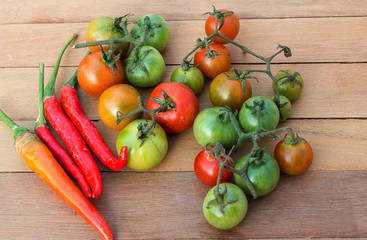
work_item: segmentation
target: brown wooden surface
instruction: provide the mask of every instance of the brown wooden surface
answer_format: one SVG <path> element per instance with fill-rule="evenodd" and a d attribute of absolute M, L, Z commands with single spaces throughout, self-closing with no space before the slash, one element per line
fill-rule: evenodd
<path fill-rule="evenodd" d="M 4 0 L 0 9 L 0 41 L 1 45 L 0 64 L 0 108 L 21 125 L 32 129 L 37 115 L 38 62 L 46 63 L 46 82 L 50 76 L 59 51 L 68 38 L 75 32 L 81 36 L 75 42 L 84 42 L 84 31 L 90 21 L 99 16 L 115 17 L 129 12 L 134 13 L 133 20 L 146 13 L 157 13 L 166 18 L 171 29 L 171 38 L 163 54 L 168 68 L 164 81 L 169 81 L 170 76 L 181 60 L 193 47 L 196 39 L 204 37 L 205 12 L 212 10 L 212 5 L 233 10 L 240 17 L 241 31 L 236 40 L 261 55 L 268 56 L 275 52 L 278 44 L 288 45 L 294 54 L 291 58 L 277 57 L 272 68 L 274 73 L 281 69 L 293 68 L 304 77 L 305 88 L 301 98 L 292 103 L 293 111 L 290 119 L 280 126 L 290 126 L 310 142 L 314 151 L 314 161 L 312 167 L 304 174 L 293 177 L 282 174 L 279 185 L 270 195 L 255 200 L 249 199 L 249 210 L 245 220 L 237 227 L 228 231 L 219 231 L 208 225 L 201 212 L 202 202 L 209 188 L 200 184 L 193 171 L 194 158 L 201 148 L 195 140 L 191 129 L 183 133 L 169 136 L 169 151 L 162 164 L 149 171 L 134 171 L 127 169 L 120 172 L 112 172 L 100 165 L 103 172 L 104 190 L 101 198 L 91 200 L 109 224 L 116 239 L 229 238 L 367 238 L 367 143 L 366 63 L 367 59 L 367 1 L 265 1 L 170 1 L 162 0 L 148 1 L 118 1 L 12 1 Z M 16 153 L 12 135 L 4 124 L 0 122 L 0 239 L 99 239 L 98 234 L 61 200 L 33 173 Z M 98 99 L 89 97 L 81 89 L 78 93 L 87 116 L 92 119 L 111 149 L 115 152 L 115 143 L 118 132 L 107 128 L 100 120 L 96 108 Z M 66 82 L 75 70 L 85 53 L 85 49 L 67 49 L 61 64 L 56 91 Z M 233 66 L 243 69 L 264 68 L 260 62 L 231 46 Z M 259 82 L 251 81 L 254 95 L 272 96 L 270 80 L 264 75 L 258 74 Z M 209 79 L 203 92 L 198 96 L 201 110 L 211 106 L 208 96 Z M 267 139 L 262 145 L 272 152 L 276 142 Z M 234 157 L 239 157 L 249 151 L 251 145 L 247 144 Z M 152 89 L 139 89 L 145 100 Z"/>

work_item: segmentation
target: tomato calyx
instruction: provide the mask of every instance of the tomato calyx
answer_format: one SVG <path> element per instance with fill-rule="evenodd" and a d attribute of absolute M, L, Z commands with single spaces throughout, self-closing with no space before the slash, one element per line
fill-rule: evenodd
<path fill-rule="evenodd" d="M 158 108 L 157 112 L 159 113 L 168 111 L 172 110 L 176 111 L 176 107 L 175 103 L 169 95 L 163 90 L 162 91 L 163 98 L 152 97 L 150 98 L 162 106 Z"/>
<path fill-rule="evenodd" d="M 291 129 L 286 133 L 286 134 L 283 140 L 282 141 L 289 144 L 294 145 L 301 143 L 302 141 L 306 141 L 305 139 L 301 137 Z"/>
<path fill-rule="evenodd" d="M 153 30 L 157 28 L 161 28 L 162 26 L 163 25 L 158 23 L 154 23 L 150 20 L 149 16 L 145 16 L 143 23 L 144 24 L 138 23 L 140 22 L 135 22 L 139 28 L 140 30 L 138 34 L 136 35 L 135 39 L 138 39 L 145 34 L 149 34 L 150 37 L 154 37 L 155 34 Z"/>
<path fill-rule="evenodd" d="M 127 64 L 128 63 L 131 63 L 127 69 L 128 74 L 132 74 L 134 69 L 137 67 L 139 67 L 149 78 L 149 72 L 146 66 L 143 61 L 146 56 L 153 50 L 152 48 L 145 50 L 144 51 L 140 53 L 139 48 L 143 45 L 139 45 L 134 48 L 135 49 L 131 52 L 130 56 L 133 56 L 126 59 Z"/>
<path fill-rule="evenodd" d="M 233 14 L 233 11 L 230 11 L 222 12 L 218 10 L 217 11 L 214 5 L 213 6 L 213 11 L 211 12 L 207 12 L 203 15 L 207 14 L 210 15 L 214 17 L 216 21 L 216 30 L 220 30 L 224 24 L 225 22 L 225 16 L 232 14 Z M 218 22 L 219 19 L 221 22 L 218 28 L 217 22 L 218 24 Z"/>
<path fill-rule="evenodd" d="M 138 138 L 141 142 L 140 147 L 142 147 L 147 137 L 151 135 L 155 136 L 155 134 L 151 129 L 155 127 L 155 123 L 152 123 L 150 126 L 147 120 L 146 122 L 142 123 L 140 123 L 137 127 L 137 136 Z"/>
<path fill-rule="evenodd" d="M 215 198 L 209 201 L 206 207 L 208 209 L 212 207 L 216 207 L 216 206 L 220 205 L 220 210 L 224 215 L 225 213 L 224 209 L 227 205 L 232 204 L 238 201 L 238 199 L 228 199 L 227 192 L 228 192 L 226 183 L 225 185 L 224 183 L 224 191 L 221 193 L 219 189 L 219 187 L 214 188 L 214 194 Z"/>
<path fill-rule="evenodd" d="M 241 72 L 243 71 L 238 70 L 240 69 L 233 68 L 230 70 L 236 74 L 232 76 L 230 76 L 226 73 L 224 73 L 227 78 L 229 79 L 236 80 L 240 81 L 242 87 L 243 95 L 245 95 L 246 91 L 246 80 L 249 79 L 256 79 L 257 82 L 259 80 L 256 77 L 252 76 L 250 76 L 248 71 Z"/>
<path fill-rule="evenodd" d="M 297 78 L 299 75 L 299 73 L 297 72 L 291 73 L 293 74 L 286 72 L 288 71 L 280 70 L 282 72 L 286 75 L 277 79 L 277 85 L 280 80 L 284 80 L 279 84 L 282 85 L 288 83 L 290 83 L 293 89 L 296 86 L 294 85 L 298 85 L 302 88 L 303 87 L 302 82 L 297 79 Z"/>
<path fill-rule="evenodd" d="M 116 64 L 117 61 L 120 60 L 120 57 L 122 53 L 122 51 L 120 51 L 116 56 L 112 56 L 114 55 L 115 46 L 114 41 L 112 38 L 111 45 L 111 46 L 107 53 L 107 55 L 105 52 L 102 46 L 103 45 L 100 45 L 101 51 L 101 56 L 102 60 L 113 72 L 116 77 L 117 75 L 115 69 L 119 69 L 118 68 Z"/>

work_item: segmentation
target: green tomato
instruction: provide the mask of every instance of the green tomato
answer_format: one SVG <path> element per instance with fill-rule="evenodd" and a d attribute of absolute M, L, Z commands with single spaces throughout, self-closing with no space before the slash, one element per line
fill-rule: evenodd
<path fill-rule="evenodd" d="M 163 160 L 166 155 L 168 148 L 168 144 L 166 134 L 163 129 L 157 124 L 151 129 L 152 133 L 147 136 L 142 146 L 138 134 L 138 125 L 147 123 L 151 125 L 151 120 L 137 119 L 127 125 L 120 133 L 118 137 L 116 145 L 118 154 L 123 146 L 127 146 L 128 150 L 127 154 L 128 158 L 127 166 L 132 169 L 141 170 L 145 170 L 150 169 L 154 167 L 159 164 Z"/>
<path fill-rule="evenodd" d="M 205 218 L 209 224 L 219 229 L 229 229 L 233 228 L 239 224 L 245 217 L 248 209 L 248 203 L 247 198 L 243 191 L 236 185 L 231 183 L 223 183 L 219 185 L 219 192 L 223 197 L 222 203 L 218 203 L 215 196 L 214 190 L 216 186 L 211 189 L 207 194 L 204 200 L 203 205 L 203 213 Z"/>
<path fill-rule="evenodd" d="M 174 70 L 174 71 L 171 76 L 171 82 L 177 82 L 182 83 L 189 87 L 194 93 L 196 95 L 202 91 L 204 84 L 204 76 L 200 70 L 196 67 L 190 67 L 187 71 L 183 70 L 181 66 Z"/>
<path fill-rule="evenodd" d="M 279 122 L 279 112 L 278 108 L 274 102 L 266 97 L 260 96 L 256 96 L 249 99 L 243 104 L 239 113 L 239 121 L 241 126 L 245 132 L 250 132 L 258 130 L 258 122 L 257 115 L 256 111 L 260 111 L 260 123 L 262 128 L 269 131 L 275 129 Z"/>
<path fill-rule="evenodd" d="M 142 40 L 144 31 L 144 25 L 147 24 L 148 26 L 148 31 L 146 37 L 146 45 L 151 46 L 155 48 L 159 51 L 162 51 L 166 45 L 170 37 L 170 31 L 167 23 L 164 18 L 156 14 L 148 14 L 139 18 L 137 22 L 133 27 L 130 32 L 133 37 L 137 39 Z"/>
<path fill-rule="evenodd" d="M 152 47 L 148 46 L 141 46 L 138 51 L 138 60 L 135 53 L 135 51 L 131 52 L 129 56 L 126 60 L 126 65 L 125 69 L 127 78 L 132 85 L 139 87 L 151 87 L 156 85 L 163 80 L 165 72 L 165 63 L 163 58 L 159 51 Z"/>
<path fill-rule="evenodd" d="M 237 143 L 238 135 L 235 128 L 228 117 L 221 111 L 222 107 L 211 107 L 213 108 L 208 108 L 200 112 L 197 116 L 194 122 L 193 127 L 194 136 L 197 141 L 201 146 L 205 147 L 206 144 L 219 142 L 228 150 Z"/>
<path fill-rule="evenodd" d="M 303 79 L 299 73 L 293 70 L 287 69 L 288 70 L 283 70 L 279 71 L 275 77 L 276 79 L 283 78 L 279 80 L 277 84 L 279 89 L 279 93 L 280 95 L 284 95 L 286 97 L 291 101 L 296 99 L 299 97 L 303 90 L 304 84 Z M 274 93 L 276 94 L 276 86 L 274 81 L 272 85 Z"/>
<path fill-rule="evenodd" d="M 292 109 L 290 100 L 286 97 L 282 95 L 279 95 L 279 100 L 280 112 L 280 116 L 279 121 L 282 122 L 286 120 L 289 116 L 291 113 L 291 111 Z M 275 104 L 274 98 L 275 100 L 275 95 L 272 99 L 272 100 Z"/>
<path fill-rule="evenodd" d="M 251 158 L 247 169 L 246 174 L 258 196 L 262 196 L 267 194 L 274 190 L 277 185 L 279 181 L 280 170 L 277 162 L 275 158 L 271 155 L 264 151 L 256 158 Z M 251 193 L 244 180 L 238 174 L 234 174 L 234 180 L 237 185 L 243 189 L 246 194 L 251 196 Z M 235 166 L 235 169 L 242 169 L 247 161 L 250 154 L 248 154 L 238 160 Z"/>

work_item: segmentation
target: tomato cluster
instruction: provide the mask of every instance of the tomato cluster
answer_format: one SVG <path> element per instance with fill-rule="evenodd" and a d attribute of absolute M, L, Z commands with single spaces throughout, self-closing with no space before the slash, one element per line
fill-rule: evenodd
<path fill-rule="evenodd" d="M 290 48 L 279 45 L 280 50 L 267 59 L 234 41 L 240 30 L 240 23 L 235 13 L 226 9 L 214 10 L 207 19 L 205 25 L 206 36 L 203 40 L 199 39 L 194 50 L 184 57 L 181 65 L 173 71 L 169 82 L 161 83 L 165 73 L 165 63 L 161 53 L 169 39 L 169 28 L 164 18 L 155 14 L 144 15 L 136 21 L 131 31 L 127 31 L 128 15 L 118 19 L 98 18 L 91 23 L 87 31 L 86 40 L 92 53 L 84 58 L 79 65 L 78 78 L 81 88 L 88 94 L 94 97 L 99 97 L 98 112 L 102 120 L 108 127 L 121 131 L 116 142 L 117 152 L 126 145 L 128 149 L 128 167 L 141 170 L 150 169 L 161 163 L 167 153 L 168 145 L 166 134 L 179 133 L 192 127 L 195 139 L 203 148 L 194 160 L 194 170 L 199 181 L 213 188 L 208 192 L 203 204 L 203 214 L 210 224 L 221 229 L 233 228 L 241 222 L 246 215 L 248 205 L 246 195 L 251 195 L 255 198 L 268 194 L 274 190 L 279 182 L 280 172 L 295 175 L 303 173 L 310 167 L 313 157 L 311 146 L 288 127 L 278 128 L 279 122 L 287 120 L 291 113 L 291 103 L 301 95 L 304 85 L 303 79 L 298 72 L 290 69 L 282 70 L 274 76 L 269 67 L 273 58 L 282 52 L 287 57 L 291 56 Z M 231 44 L 265 62 L 267 66 L 266 70 L 245 70 L 231 69 L 231 55 L 225 44 Z M 252 87 L 250 81 L 254 72 L 266 73 L 272 81 L 274 96 L 270 98 L 262 96 L 252 96 Z M 265 137 L 274 137 L 276 132 L 289 130 L 288 134 L 276 147 L 273 155 L 260 148 L 258 143 Z M 205 81 L 211 81 L 208 96 L 213 106 L 199 111 L 199 104 L 196 95 L 202 91 Z M 237 151 L 247 138 L 253 145 L 252 151 L 236 161 L 230 156 L 233 151 Z M 144 107 L 138 89 L 154 87 Z M 130 41 L 134 48 L 125 59 L 121 60 L 127 53 Z M 148 119 L 141 119 L 143 111 L 147 114 Z M 193 54 L 193 64 L 187 59 Z"/>

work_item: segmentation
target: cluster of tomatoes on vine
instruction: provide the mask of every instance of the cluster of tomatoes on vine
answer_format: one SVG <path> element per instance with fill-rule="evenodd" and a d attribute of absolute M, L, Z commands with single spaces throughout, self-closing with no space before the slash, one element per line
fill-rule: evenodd
<path fill-rule="evenodd" d="M 78 67 L 78 80 L 82 89 L 91 96 L 99 97 L 98 110 L 101 119 L 107 126 L 120 131 L 117 141 L 117 153 L 125 145 L 128 149 L 128 161 L 127 166 L 133 169 L 151 169 L 160 163 L 165 157 L 168 147 L 166 133 L 180 133 L 193 126 L 194 138 L 205 148 L 195 158 L 194 169 L 198 179 L 207 185 L 213 187 L 208 193 L 203 204 L 204 216 L 211 225 L 223 229 L 229 229 L 239 224 L 247 213 L 247 201 L 246 194 L 256 198 L 270 193 L 278 184 L 280 171 L 290 174 L 300 174 L 309 168 L 313 158 L 311 146 L 288 127 L 276 128 L 279 122 L 287 119 L 291 112 L 291 102 L 299 97 L 305 85 L 300 74 L 290 69 L 282 70 L 274 76 L 271 71 L 270 65 L 273 58 L 282 53 L 287 57 L 291 57 L 291 51 L 288 47 L 279 45 L 276 53 L 269 57 L 264 57 L 233 41 L 240 31 L 240 23 L 233 11 L 213 9 L 204 25 L 207 37 L 197 40 L 196 47 L 184 57 L 181 65 L 172 73 L 170 82 L 161 83 L 165 72 L 165 63 L 161 53 L 169 38 L 169 30 L 166 22 L 160 15 L 150 14 L 143 16 L 136 22 L 128 21 L 129 15 L 119 18 L 99 18 L 93 21 L 88 28 L 86 36 L 87 43 L 75 45 L 78 47 L 89 47 L 93 53 L 84 58 Z M 224 45 L 229 43 L 266 63 L 266 69 L 245 70 L 231 69 L 230 53 Z M 271 78 L 275 96 L 272 99 L 260 96 L 253 96 L 250 81 L 257 78 L 251 73 L 265 73 Z M 277 144 L 273 156 L 259 147 L 259 142 L 266 137 L 276 138 L 275 132 L 289 130 L 285 138 Z M 209 98 L 214 107 L 207 108 L 199 113 L 199 104 L 196 96 L 203 89 L 205 77 L 211 79 Z M 253 146 L 252 151 L 236 161 L 231 158 L 231 153 L 238 150 L 247 139 Z M 136 87 L 140 88 L 156 86 L 149 97 L 145 106 Z M 131 42 L 134 47 L 122 65 L 121 58 L 126 52 Z M 126 29 L 129 23 L 135 24 L 130 32 Z M 145 111 L 149 120 L 140 118 Z M 188 58 L 193 54 L 194 64 Z M 230 183 L 233 174 L 235 184 Z M 130 84 L 124 84 L 125 77 Z"/>

